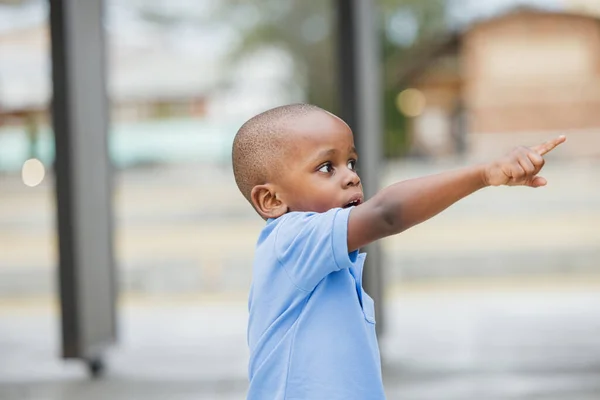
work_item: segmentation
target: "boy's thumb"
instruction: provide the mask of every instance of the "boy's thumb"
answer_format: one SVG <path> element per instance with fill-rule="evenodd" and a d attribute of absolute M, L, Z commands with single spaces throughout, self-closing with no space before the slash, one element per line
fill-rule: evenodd
<path fill-rule="evenodd" d="M 534 188 L 545 186 L 547 184 L 547 180 L 545 178 L 538 176 L 537 176 L 531 181 L 532 182 L 528 185 Z"/>

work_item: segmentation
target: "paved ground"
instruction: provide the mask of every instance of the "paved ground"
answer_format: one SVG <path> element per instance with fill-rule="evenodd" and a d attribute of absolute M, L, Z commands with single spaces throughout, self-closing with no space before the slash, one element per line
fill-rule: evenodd
<path fill-rule="evenodd" d="M 416 400 L 478 400 L 483 399 L 590 400 L 600 398 L 600 295 L 599 284 L 566 285 L 556 282 L 544 288 L 501 290 L 488 288 L 466 291 L 449 287 L 425 290 L 407 290 L 397 293 L 388 300 L 388 326 L 381 345 L 385 368 L 385 384 L 389 399 Z M 126 301 L 121 314 L 120 343 L 107 357 L 109 368 L 107 376 L 99 381 L 88 380 L 81 364 L 74 362 L 64 363 L 57 359 L 57 321 L 51 307 L 37 302 L 30 304 L 16 302 L 0 304 L 0 400 L 94 400 L 98 399 L 131 400 L 243 399 L 246 388 L 246 366 L 248 354 L 245 341 L 246 308 L 244 302 L 210 302 L 188 299 L 168 301 Z"/>
<path fill-rule="evenodd" d="M 456 205 L 441 216 L 402 235 L 385 240 L 388 327 L 381 343 L 386 387 L 390 399 L 450 399 L 588 400 L 600 398 L 600 264 L 600 162 L 547 165 L 548 188 L 535 190 L 517 188 L 487 189 Z M 51 182 L 34 189 L 25 188 L 15 177 L 0 176 L 0 400 L 149 399 L 243 399 L 246 386 L 245 300 L 250 276 L 248 265 L 256 235 L 262 224 L 234 188 L 229 171 L 186 169 L 131 171 L 116 178 L 116 248 L 122 287 L 126 295 L 120 319 L 120 344 L 108 356 L 110 368 L 105 380 L 89 381 L 80 363 L 62 363 L 58 358 L 58 324 L 49 300 L 53 289 L 56 260 Z M 449 165 L 390 165 L 382 177 L 383 183 L 447 169 Z"/>

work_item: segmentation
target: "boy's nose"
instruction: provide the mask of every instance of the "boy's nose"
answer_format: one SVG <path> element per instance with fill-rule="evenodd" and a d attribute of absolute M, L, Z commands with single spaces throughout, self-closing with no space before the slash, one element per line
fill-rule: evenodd
<path fill-rule="evenodd" d="M 358 186 L 360 183 L 360 179 L 358 175 L 355 171 L 348 171 L 348 173 L 346 177 L 345 178 L 345 185 L 343 185 L 349 187 Z"/>

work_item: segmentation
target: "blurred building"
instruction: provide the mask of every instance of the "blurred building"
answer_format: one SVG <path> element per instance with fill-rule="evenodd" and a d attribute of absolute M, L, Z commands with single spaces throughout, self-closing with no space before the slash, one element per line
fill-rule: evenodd
<path fill-rule="evenodd" d="M 184 56 L 178 54 L 161 40 L 149 40 L 145 43 L 131 43 L 118 35 L 112 35 L 107 38 L 111 41 L 108 63 L 110 72 L 108 83 L 112 101 L 113 117 L 128 120 L 165 116 L 192 115 L 203 116 L 206 112 L 206 98 L 218 83 L 220 64 L 204 57 L 202 53 L 189 53 Z M 0 34 L 0 48 L 4 61 L 0 67 L 0 113 L 7 116 L 35 115 L 41 117 L 45 115 L 51 95 L 49 29 L 46 24 L 36 24 Z"/>
<path fill-rule="evenodd" d="M 130 6 L 109 7 L 106 23 L 107 69 L 107 84 L 111 109 L 111 156 L 115 165 L 120 168 L 137 165 L 202 161 L 223 164 L 229 162 L 232 137 L 245 119 L 268 108 L 305 97 L 301 87 L 290 90 L 294 70 L 290 56 L 274 49 L 267 49 L 232 62 L 231 55 L 236 35 L 225 29 L 225 22 L 187 27 L 164 25 L 145 20 Z M 47 165 L 52 164 L 54 148 L 48 110 L 51 99 L 50 33 L 45 13 L 34 13 L 11 27 L 0 26 L 0 171 L 19 171 L 26 159 L 36 157 Z"/>
<path fill-rule="evenodd" d="M 477 158 L 494 155 L 517 144 L 533 144 L 558 134 L 566 133 L 570 138 L 570 145 L 560 151 L 563 156 L 600 156 L 600 41 L 600 22 L 595 16 L 589 15 L 528 10 L 520 10 L 474 24 L 466 31 L 424 48 L 408 67 L 401 72 L 399 80 L 402 86 L 414 88 L 399 95 L 399 106 L 410 118 L 410 131 L 413 153 L 422 155 L 439 156 L 461 153 Z"/>

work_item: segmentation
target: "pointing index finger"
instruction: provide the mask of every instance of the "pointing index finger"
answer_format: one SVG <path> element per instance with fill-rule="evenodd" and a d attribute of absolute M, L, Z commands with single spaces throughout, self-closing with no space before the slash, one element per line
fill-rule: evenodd
<path fill-rule="evenodd" d="M 556 147 L 562 143 L 566 142 L 566 138 L 563 134 L 557 138 L 551 140 L 536 146 L 532 147 L 531 149 L 536 152 L 540 155 L 542 156 L 553 150 Z"/>

